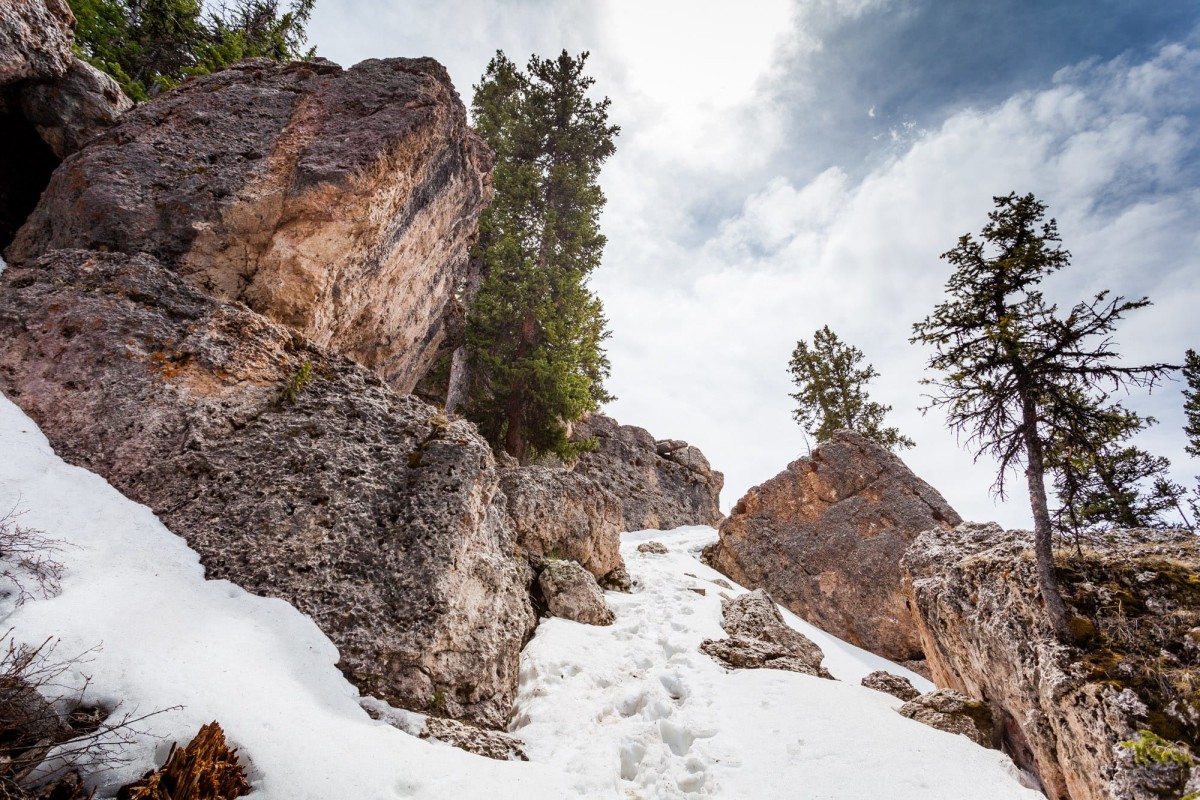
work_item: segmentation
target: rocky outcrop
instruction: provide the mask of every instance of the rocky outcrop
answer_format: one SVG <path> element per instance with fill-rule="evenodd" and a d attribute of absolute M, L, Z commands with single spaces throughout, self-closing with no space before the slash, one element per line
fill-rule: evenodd
<path fill-rule="evenodd" d="M 0 389 L 36 421 L 63 458 L 99 473 L 128 496 L 149 506 L 198 553 L 211 578 L 226 578 L 251 591 L 284 599 L 312 618 L 340 649 L 342 671 L 363 690 L 401 706 L 469 719 L 491 727 L 503 724 L 515 693 L 519 652 L 535 622 L 526 588 L 531 576 L 515 550 L 498 497 L 499 483 L 491 450 L 468 423 L 447 420 L 421 401 L 395 393 L 372 372 L 237 304 L 218 303 L 148 257 L 58 250 L 30 263 L 10 266 L 0 276 Z"/>
<path fill-rule="evenodd" d="M 71 50 L 75 18 L 65 0 L 17 0 L 0 5 L 0 88 L 24 81 L 53 79 L 64 75 L 74 59 Z"/>
<path fill-rule="evenodd" d="M 455 720 L 431 716 L 427 718 L 419 735 L 423 739 L 432 739 L 478 755 L 497 760 L 528 761 L 528 757 L 524 751 L 524 742 L 517 737 L 500 731 L 483 729 Z"/>
<path fill-rule="evenodd" d="M 986 704 L 966 697 L 951 689 L 939 689 L 910 700 L 897 710 L 901 715 L 942 731 L 965 736 L 981 746 L 992 747 L 994 729 L 992 715 Z"/>
<path fill-rule="evenodd" d="M 655 440 L 647 430 L 632 426 L 624 426 L 602 414 L 592 414 L 574 425 L 572 438 L 577 441 L 593 439 L 597 445 L 594 450 L 583 455 L 573 469 L 578 473 L 589 476 L 622 499 L 625 530 L 668 529 L 686 525 L 715 525 L 720 521 L 719 496 L 724 480 L 723 475 L 713 470 L 699 449 L 678 440 Z"/>
<path fill-rule="evenodd" d="M 625 565 L 620 554 L 620 535 L 623 530 L 623 520 L 620 500 L 589 477 L 560 468 L 544 466 L 502 468 L 499 481 L 507 500 L 506 508 L 511 529 L 523 554 L 534 559 L 543 557 L 576 561 L 602 583 L 621 583 Z"/>
<path fill-rule="evenodd" d="M 818 646 L 802 634 L 787 625 L 771 597 L 760 589 L 729 599 L 722 599 L 722 627 L 730 637 L 722 640 L 703 640 L 700 649 L 728 668 L 764 668 L 785 670 L 831 679 L 832 675 L 821 665 L 824 655 Z"/>
<path fill-rule="evenodd" d="M 901 585 L 900 558 L 919 532 L 936 527 L 951 528 L 961 520 L 938 492 L 912 473 L 898 457 L 855 432 L 841 431 L 806 457 L 792 462 L 781 474 L 747 492 L 719 528 L 719 541 L 704 553 L 709 564 L 744 586 L 766 588 L 777 601 L 806 620 L 847 641 L 894 661 L 921 658 L 922 648 L 914 617 Z"/>
<path fill-rule="evenodd" d="M 110 76 L 75 58 L 62 76 L 52 81 L 32 82 L 22 87 L 16 94 L 21 114 L 35 129 L 57 159 L 64 159 L 114 125 L 122 115 L 133 107 L 133 103 Z"/>
<path fill-rule="evenodd" d="M 603 593 L 594 576 L 576 562 L 558 559 L 545 559 L 541 564 L 537 579 L 540 591 L 550 615 L 586 624 L 604 626 L 612 624 L 615 618 L 605 601 Z"/>
<path fill-rule="evenodd" d="M 22 263 L 58 247 L 149 254 L 200 291 L 223 301 L 235 300 L 372 369 L 395 389 L 406 393 L 424 373 L 438 350 L 456 286 L 464 279 L 479 212 L 490 195 L 490 152 L 466 124 L 465 110 L 443 67 L 431 59 L 368 60 L 346 70 L 322 59 L 285 65 L 253 58 L 223 71 L 189 80 L 167 94 L 124 115 L 117 126 L 58 167 L 37 208 L 6 253 L 9 263 Z"/>
<path fill-rule="evenodd" d="M 1063 645 L 1052 636 L 1036 588 L 1032 533 L 1004 530 L 993 524 L 963 524 L 955 530 L 934 529 L 919 536 L 902 562 L 934 682 L 990 704 L 1004 748 L 1020 766 L 1038 775 L 1050 800 L 1145 800 L 1181 796 L 1200 740 L 1200 657 L 1186 645 L 1186 632 L 1200 624 L 1200 540 L 1189 532 L 1112 530 L 1057 553 L 1058 571 L 1064 595 L 1072 610 L 1076 643 Z"/>
<path fill-rule="evenodd" d="M 920 696 L 920 692 L 914 687 L 909 679 L 884 671 L 874 671 L 863 678 L 861 682 L 862 686 L 892 695 L 905 702 L 913 700 Z"/>

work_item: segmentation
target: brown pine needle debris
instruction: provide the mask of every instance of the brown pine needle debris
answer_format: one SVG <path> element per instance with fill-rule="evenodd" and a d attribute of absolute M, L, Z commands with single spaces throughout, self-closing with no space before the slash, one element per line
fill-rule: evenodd
<path fill-rule="evenodd" d="M 173 745 L 166 763 L 159 771 L 147 773 L 141 780 L 123 787 L 118 794 L 118 800 L 231 800 L 249 793 L 251 788 L 237 757 L 237 750 L 228 748 L 222 728 L 214 721 L 201 727 L 198 733 L 186 747 L 180 749 Z"/>

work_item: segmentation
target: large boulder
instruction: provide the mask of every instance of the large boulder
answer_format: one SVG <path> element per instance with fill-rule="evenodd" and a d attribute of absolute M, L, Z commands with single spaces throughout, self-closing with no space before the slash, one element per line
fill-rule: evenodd
<path fill-rule="evenodd" d="M 625 530 L 670 529 L 686 525 L 715 525 L 723 518 L 719 508 L 719 496 L 724 480 L 722 473 L 712 470 L 700 449 L 678 440 L 657 440 L 643 428 L 621 425 L 611 418 L 600 414 L 592 414 L 574 425 L 572 438 L 576 440 L 595 439 L 596 448 L 579 459 L 573 470 L 590 477 L 622 499 Z"/>
<path fill-rule="evenodd" d="M 939 689 L 906 701 L 898 710 L 901 715 L 942 731 L 965 736 L 983 747 L 991 747 L 993 743 L 994 726 L 992 713 L 985 703 L 971 699 L 951 689 Z"/>
<path fill-rule="evenodd" d="M 766 588 L 777 601 L 806 620 L 847 641 L 895 661 L 922 658 L 922 647 L 914 618 L 901 585 L 900 558 L 919 532 L 936 527 L 952 528 L 961 519 L 937 491 L 913 474 L 897 456 L 855 432 L 841 431 L 806 457 L 794 461 L 778 476 L 748 491 L 719 528 L 719 541 L 705 552 L 707 562 L 744 586 Z"/>
<path fill-rule="evenodd" d="M 763 668 L 784 670 L 830 679 L 834 678 L 822 665 L 824 654 L 818 646 L 804 635 L 787 625 L 771 597 L 762 589 L 731 598 L 722 599 L 722 627 L 729 636 L 720 640 L 705 639 L 700 650 L 728 668 Z"/>
<path fill-rule="evenodd" d="M 374 373 L 235 303 L 217 303 L 147 256 L 58 250 L 28 264 L 11 265 L 0 276 L 0 389 L 35 420 L 64 459 L 99 473 L 129 497 L 146 504 L 197 551 L 211 578 L 225 578 L 253 592 L 284 599 L 312 618 L 340 649 L 342 671 L 363 690 L 396 705 L 469 719 L 493 727 L 504 723 L 516 690 L 519 651 L 536 624 L 526 588 L 531 576 L 506 527 L 495 464 L 488 445 L 468 423 L 447 420 L 432 407 L 388 388 Z"/>
<path fill-rule="evenodd" d="M 1111 531 L 1063 548 L 1056 556 L 1062 591 L 1071 611 L 1076 642 L 1063 644 L 1052 635 L 1038 591 L 1032 533 L 1004 530 L 995 524 L 966 523 L 953 530 L 935 528 L 919 536 L 902 561 L 932 675 L 937 684 L 990 704 L 1004 749 L 1024 768 L 1038 776 L 1050 800 L 1148 800 L 1181 796 L 1200 747 L 1200 654 L 1187 646 L 1188 632 L 1200 624 L 1200 539 L 1186 531 Z"/>
<path fill-rule="evenodd" d="M 533 559 L 540 557 L 571 560 L 578 563 L 598 580 L 607 583 L 619 582 L 625 571 L 620 551 L 620 534 L 624 530 L 621 501 L 591 478 L 552 465 L 503 468 L 500 473 L 500 483 L 507 500 L 506 507 L 510 526 L 522 554 Z"/>
<path fill-rule="evenodd" d="M 285 65 L 253 58 L 222 71 L 190 80 L 172 91 L 125 114 L 117 126 L 66 161 L 55 172 L 39 204 L 5 255 L 11 263 L 22 263 L 52 249 L 73 248 L 151 255 L 199 290 L 224 301 L 237 300 L 303 334 L 319 346 L 350 357 L 372 369 L 397 390 L 407 393 L 426 371 L 442 342 L 446 316 L 456 313 L 455 289 L 465 278 L 478 215 L 490 196 L 490 151 L 467 126 L 465 109 L 444 68 L 431 58 L 367 60 L 347 70 L 322 59 Z"/>
<path fill-rule="evenodd" d="M 552 616 L 587 624 L 603 626 L 612 624 L 615 618 L 604 599 L 604 595 L 594 576 L 575 561 L 556 559 L 546 559 L 542 562 L 537 581 L 548 612 Z"/>
<path fill-rule="evenodd" d="M 61 77 L 51 81 L 32 82 L 21 87 L 16 96 L 22 116 L 31 124 L 57 159 L 64 159 L 114 125 L 122 115 L 133 107 L 133 103 L 111 77 L 81 60 L 74 59 Z"/>
<path fill-rule="evenodd" d="M 76 20 L 65 0 L 6 0 L 0 7 L 0 89 L 23 81 L 52 79 L 63 76 L 73 61 L 72 50 L 73 32 Z"/>

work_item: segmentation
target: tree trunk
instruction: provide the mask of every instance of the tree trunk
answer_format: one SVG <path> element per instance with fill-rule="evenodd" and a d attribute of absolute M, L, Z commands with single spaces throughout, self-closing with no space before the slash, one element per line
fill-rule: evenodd
<path fill-rule="evenodd" d="M 470 376 L 467 348 L 465 344 L 459 346 L 453 351 L 450 370 L 445 408 L 447 414 L 455 412 L 466 400 L 469 392 Z"/>
<path fill-rule="evenodd" d="M 514 393 L 507 403 L 506 418 L 505 451 L 511 456 L 517 459 L 521 465 L 525 465 L 525 443 L 523 438 L 524 406 L 520 399 L 519 393 Z"/>
<path fill-rule="evenodd" d="M 1037 431 L 1037 410 L 1032 397 L 1026 393 L 1022 395 L 1024 436 L 1027 459 L 1026 475 L 1034 521 L 1035 546 L 1038 586 L 1042 596 L 1049 623 L 1056 636 L 1062 641 L 1068 642 L 1072 639 L 1066 606 L 1060 593 L 1054 564 L 1052 530 L 1044 481 L 1044 453 Z"/>

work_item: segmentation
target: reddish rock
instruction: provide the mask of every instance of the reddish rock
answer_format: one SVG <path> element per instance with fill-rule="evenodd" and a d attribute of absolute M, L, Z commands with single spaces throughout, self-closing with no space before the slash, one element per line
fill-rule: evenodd
<path fill-rule="evenodd" d="M 64 75 L 73 60 L 71 47 L 76 20 L 65 0 L 5 0 L 0 6 L 0 88 L 23 81 L 53 79 Z"/>
<path fill-rule="evenodd" d="M 900 560 L 909 544 L 925 529 L 954 527 L 961 519 L 936 490 L 914 475 L 898 457 L 855 432 L 842 431 L 765 483 L 748 491 L 719 528 L 719 541 L 705 552 L 708 562 L 744 587 L 763 587 L 781 604 L 808 621 L 845 640 L 895 661 L 922 657 L 921 642 L 910 607 L 901 585 Z"/>

